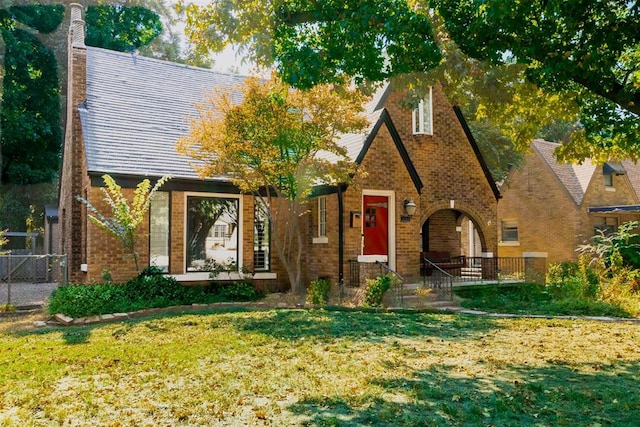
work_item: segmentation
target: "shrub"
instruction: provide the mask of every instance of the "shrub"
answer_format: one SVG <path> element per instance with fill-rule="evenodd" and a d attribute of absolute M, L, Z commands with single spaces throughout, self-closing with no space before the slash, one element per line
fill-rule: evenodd
<path fill-rule="evenodd" d="M 640 268 L 640 235 L 634 232 L 640 227 L 640 222 L 636 221 L 630 221 L 620 225 L 617 231 L 607 235 L 602 232 L 597 236 L 594 237 L 591 244 L 579 246 L 578 251 L 592 256 L 603 261 L 606 267 L 614 270 L 619 267 Z"/>
<path fill-rule="evenodd" d="M 199 294 L 203 294 L 200 288 L 181 285 L 175 278 L 163 274 L 161 270 L 154 266 L 146 268 L 136 277 L 123 284 L 126 289 L 126 293 L 133 302 L 140 301 L 155 301 L 154 306 L 178 305 L 195 302 L 202 298 Z"/>
<path fill-rule="evenodd" d="M 386 275 L 379 276 L 375 279 L 367 280 L 363 305 L 367 307 L 381 307 L 384 295 L 392 286 L 393 282 L 392 275 Z"/>
<path fill-rule="evenodd" d="M 136 277 L 123 284 L 116 284 L 106 283 L 90 285 L 70 285 L 62 286 L 53 292 L 49 299 L 48 312 L 52 314 L 61 313 L 76 318 L 118 312 L 127 312 L 150 308 L 154 308 L 197 303 L 209 303 L 225 301 L 249 301 L 261 298 L 262 294 L 254 290 L 251 284 L 242 282 L 228 284 L 223 287 L 203 286 L 185 286 L 176 281 L 173 277 L 162 274 L 161 270 L 156 267 L 147 267 Z"/>
<path fill-rule="evenodd" d="M 126 298 L 123 285 L 110 284 L 76 285 L 71 284 L 60 287 L 53 292 L 49 299 L 48 306 L 48 310 L 50 314 L 61 313 L 75 318 L 110 313 L 128 311 L 130 301 Z"/>
<path fill-rule="evenodd" d="M 214 294 L 217 295 L 220 301 L 234 301 L 238 302 L 258 300 L 265 295 L 261 292 L 255 290 L 251 283 L 243 282 L 232 282 L 227 285 L 219 288 Z"/>
<path fill-rule="evenodd" d="M 588 256 L 581 255 L 578 262 L 565 262 L 550 265 L 546 277 L 546 285 L 548 290 L 555 299 L 572 298 L 585 298 L 594 299 L 598 297 L 600 289 L 600 281 L 597 272 Z"/>
<path fill-rule="evenodd" d="M 319 278 L 313 281 L 312 281 L 307 291 L 307 302 L 314 305 L 326 305 L 329 300 L 329 297 L 331 289 L 331 283 L 329 279 L 325 278 Z"/>

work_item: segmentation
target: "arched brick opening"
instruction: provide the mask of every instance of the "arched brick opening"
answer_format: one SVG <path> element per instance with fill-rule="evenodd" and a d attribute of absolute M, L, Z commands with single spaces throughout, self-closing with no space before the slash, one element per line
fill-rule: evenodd
<path fill-rule="evenodd" d="M 473 257 L 480 256 L 482 252 L 486 252 L 488 247 L 485 230 L 482 222 L 477 220 L 473 215 L 461 209 L 443 208 L 431 212 L 423 221 L 421 231 L 421 252 L 434 251 L 447 252 L 453 256 L 465 255 Z"/>

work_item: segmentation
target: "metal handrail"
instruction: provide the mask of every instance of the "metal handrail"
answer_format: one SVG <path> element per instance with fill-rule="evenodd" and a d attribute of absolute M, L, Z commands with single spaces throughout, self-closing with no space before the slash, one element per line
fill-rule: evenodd
<path fill-rule="evenodd" d="M 427 258 L 423 256 L 423 261 L 425 261 L 432 267 L 437 271 L 437 274 L 441 274 L 444 280 L 448 281 L 448 289 L 444 290 L 441 286 L 438 286 L 441 294 L 449 294 L 448 296 L 452 299 L 453 286 L 453 282 L 454 276 L 443 269 L 433 262 Z M 423 273 L 423 286 L 427 286 L 427 274 L 426 269 Z"/>
<path fill-rule="evenodd" d="M 390 273 L 394 274 L 399 280 L 400 282 L 400 299 L 401 307 L 405 308 L 404 307 L 404 283 L 405 279 L 396 271 L 395 270 L 390 268 L 388 265 L 383 263 L 379 261 L 375 261 L 375 264 L 379 266 L 383 269 Z"/>
<path fill-rule="evenodd" d="M 436 264 L 427 258 L 425 257 L 424 256 L 423 260 L 430 264 L 433 267 L 438 270 L 445 275 L 450 277 L 451 278 L 455 277 L 454 276 L 444 270 Z"/>

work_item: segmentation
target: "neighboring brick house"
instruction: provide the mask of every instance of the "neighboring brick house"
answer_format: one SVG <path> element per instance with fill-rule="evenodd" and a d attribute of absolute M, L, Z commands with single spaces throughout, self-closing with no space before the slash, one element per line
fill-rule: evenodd
<path fill-rule="evenodd" d="M 577 259 L 577 246 L 589 243 L 598 230 L 613 231 L 623 222 L 640 219 L 640 167 L 631 161 L 613 162 L 597 165 L 587 160 L 581 164 L 559 164 L 553 153 L 559 144 L 538 140 L 534 140 L 522 166 L 511 171 L 506 183 L 501 189 L 503 197 L 498 207 L 499 227 L 499 257 L 539 256 L 546 257 L 549 263 L 554 263 Z"/>
<path fill-rule="evenodd" d="M 139 253 L 142 266 L 156 264 L 183 281 L 204 280 L 209 277 L 202 259 L 231 260 L 253 272 L 268 289 L 284 289 L 289 285 L 269 242 L 268 224 L 254 208 L 253 196 L 244 194 L 224 178 L 198 179 L 187 158 L 176 155 L 175 141 L 188 130 L 187 116 L 196 116 L 195 103 L 202 102 L 205 94 L 215 88 L 228 89 L 243 82 L 242 77 L 85 46 L 79 6 L 73 6 L 70 41 L 68 110 L 59 205 L 63 252 L 69 256 L 70 282 L 97 282 L 106 267 L 117 281 L 133 275 L 132 262 L 124 261 L 116 240 L 87 220 L 86 208 L 75 199 L 80 194 L 100 209 L 106 209 L 100 190 L 103 174 L 108 173 L 130 194 L 143 178 L 157 179 L 168 173 L 173 176 L 153 201 L 148 219 L 141 227 Z M 407 91 L 385 86 L 365 108 L 372 125 L 367 135 L 344 135 L 340 141 L 352 159 L 362 165 L 368 174 L 355 185 L 317 188 L 309 214 L 302 218 L 308 243 L 304 261 L 310 278 L 329 276 L 334 283 L 343 278 L 350 262 L 383 261 L 406 277 L 418 276 L 421 250 L 440 250 L 455 254 L 492 256 L 497 250 L 497 209 L 498 191 L 459 110 L 451 107 L 438 86 L 432 88 L 423 102 L 413 111 L 403 106 Z M 205 210 L 225 209 L 221 215 L 196 215 Z"/>

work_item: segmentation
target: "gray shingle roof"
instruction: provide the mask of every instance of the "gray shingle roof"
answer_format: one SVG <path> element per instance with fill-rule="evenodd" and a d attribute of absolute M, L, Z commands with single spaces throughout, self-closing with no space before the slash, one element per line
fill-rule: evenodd
<path fill-rule="evenodd" d="M 371 134 L 376 124 L 380 119 L 383 109 L 380 101 L 385 95 L 388 88 L 388 83 L 378 88 L 369 101 L 364 105 L 362 114 L 370 124 L 361 132 L 340 135 L 337 144 L 346 149 L 347 156 L 351 161 L 355 161 L 363 149 L 368 136 Z M 331 153 L 321 152 L 320 156 L 330 161 L 334 161 L 339 160 L 337 156 Z"/>
<path fill-rule="evenodd" d="M 596 169 L 596 165 L 587 160 L 581 164 L 566 164 L 558 163 L 553 154 L 555 150 L 560 144 L 550 142 L 539 139 L 532 141 L 532 149 L 538 153 L 540 157 L 549 167 L 556 176 L 561 184 L 563 185 L 577 205 L 581 204 L 588 186 Z"/>
<path fill-rule="evenodd" d="M 625 170 L 630 183 L 636 194 L 640 199 L 640 164 L 627 159 L 621 162 Z"/>
<path fill-rule="evenodd" d="M 211 93 L 216 88 L 228 89 L 243 82 L 245 77 L 215 72 L 208 70 L 103 49 L 87 47 L 87 99 L 79 108 L 85 144 L 88 171 L 97 173 L 128 174 L 157 177 L 170 174 L 177 178 L 198 178 L 190 163 L 191 159 L 178 155 L 175 149 L 176 140 L 188 131 L 188 117 L 196 117 L 195 104 L 203 102 L 207 93 Z"/>
<path fill-rule="evenodd" d="M 217 89 L 228 90 L 242 83 L 245 77 L 163 61 L 87 46 L 87 99 L 79 108 L 83 131 L 89 173 L 101 173 L 135 175 L 157 177 L 170 174 L 175 178 L 198 178 L 191 165 L 192 159 L 177 154 L 175 147 L 177 140 L 189 131 L 189 118 L 197 117 L 196 104 L 204 102 L 206 95 Z M 338 142 L 347 149 L 349 157 L 354 160 L 362 149 L 368 132 L 343 135 Z M 365 115 L 371 123 L 369 132 L 379 118 L 381 110 L 374 111 L 385 93 L 386 86 L 377 91 L 365 108 Z M 325 153 L 327 158 L 333 160 L 333 156 Z"/>

